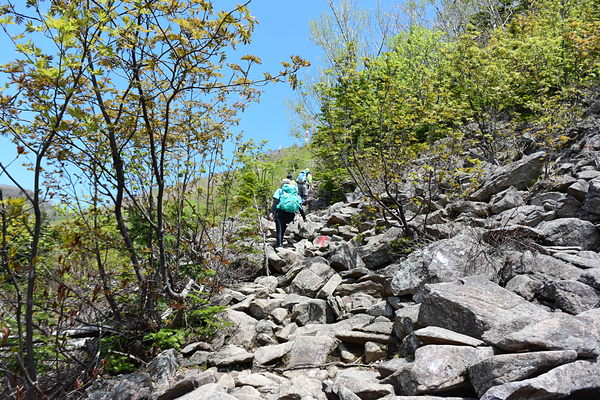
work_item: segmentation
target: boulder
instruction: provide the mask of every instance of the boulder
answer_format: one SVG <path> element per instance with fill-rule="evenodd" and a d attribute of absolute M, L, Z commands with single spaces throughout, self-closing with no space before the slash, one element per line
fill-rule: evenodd
<path fill-rule="evenodd" d="M 404 236 L 403 230 L 396 227 L 394 227 L 381 234 L 367 238 L 368 243 L 358 248 L 358 252 L 364 262 L 366 267 L 370 269 L 376 269 L 381 268 L 392 263 L 397 258 L 389 244 Z"/>
<path fill-rule="evenodd" d="M 462 234 L 449 239 L 440 240 L 431 244 L 420 250 L 415 251 L 404 261 L 400 263 L 397 271 L 394 275 L 390 286 L 393 294 L 398 296 L 416 293 L 425 283 L 449 282 L 468 275 L 479 274 L 492 274 L 500 268 L 500 262 L 491 261 L 491 257 L 487 257 L 486 252 L 491 252 L 491 247 L 471 234 Z"/>
<path fill-rule="evenodd" d="M 476 347 L 484 344 L 484 342 L 466 335 L 460 334 L 444 328 L 432 326 L 423 328 L 413 331 L 413 335 L 425 345 L 430 344 L 436 344 L 459 345 Z"/>
<path fill-rule="evenodd" d="M 148 373 L 133 373 L 135 374 L 121 375 L 112 379 L 106 380 L 101 379 L 94 382 L 86 391 L 87 397 L 91 400 L 143 400 L 148 399 L 153 389 L 152 379 Z"/>
<path fill-rule="evenodd" d="M 517 275 L 509 280 L 506 285 L 505 288 L 519 295 L 525 299 L 529 301 L 533 300 L 542 284 L 541 282 L 537 281 L 526 275 Z"/>
<path fill-rule="evenodd" d="M 266 398 L 269 400 L 293 400 L 297 399 L 326 400 L 328 399 L 323 391 L 323 384 L 317 379 L 304 376 L 296 376 L 288 382 L 279 386 L 278 390 Z"/>
<path fill-rule="evenodd" d="M 600 268 L 600 259 L 595 259 L 591 258 L 583 257 L 577 255 L 560 252 L 553 254 L 553 258 L 554 257 L 583 269 L 596 268 Z"/>
<path fill-rule="evenodd" d="M 146 368 L 151 377 L 153 382 L 158 386 L 165 386 L 173 379 L 179 366 L 178 357 L 178 352 L 174 349 L 169 349 L 162 352 L 151 361 Z"/>
<path fill-rule="evenodd" d="M 560 399 L 564 398 L 591 399 L 600 398 L 600 364 L 596 361 L 588 361 L 580 360 L 553 369 L 548 372 L 533 378 L 515 382 L 511 382 L 490 388 L 481 398 L 481 400 L 488 400 L 531 399 Z"/>
<path fill-rule="evenodd" d="M 330 259 L 330 266 L 337 271 L 344 271 L 353 269 L 358 268 L 364 268 L 365 265 L 357 251 L 355 247 L 350 244 L 346 242 L 343 242 L 333 250 Z"/>
<path fill-rule="evenodd" d="M 591 318 L 584 317 L 585 313 L 575 316 L 558 312 L 546 314 L 543 319 L 534 321 L 518 330 L 508 333 L 500 326 L 486 334 L 489 343 L 505 351 L 514 352 L 540 350 L 575 350 L 580 357 L 595 357 L 600 355 L 600 321 L 594 325 L 593 321 L 600 320 L 600 315 L 595 315 Z"/>
<path fill-rule="evenodd" d="M 581 275 L 581 269 L 548 255 L 532 252 L 528 250 L 518 256 L 518 259 L 511 260 L 514 267 L 514 273 L 527 275 L 536 281 L 540 281 L 545 283 L 557 280 L 575 280 Z"/>
<path fill-rule="evenodd" d="M 201 386 L 211 383 L 216 383 L 217 380 L 216 375 L 216 368 L 212 368 L 202 372 L 193 371 L 188 372 L 178 381 L 173 385 L 167 389 L 161 392 L 155 392 L 155 400 L 169 400 L 176 399 L 192 391 Z"/>
<path fill-rule="evenodd" d="M 524 157 L 520 160 L 497 169 L 489 176 L 485 180 L 479 189 L 471 195 L 472 199 L 478 201 L 488 201 L 491 196 L 512 186 L 518 189 L 525 189 L 533 181 L 538 178 L 542 171 L 543 162 L 545 158 L 545 152 L 538 152 Z"/>
<path fill-rule="evenodd" d="M 494 355 L 493 349 L 489 347 L 476 348 L 468 346 L 434 345 L 417 348 L 412 368 L 402 370 L 399 376 L 399 389 L 400 393 L 411 395 L 440 393 L 464 389 L 468 390 L 469 384 L 467 377 L 469 367 Z"/>
<path fill-rule="evenodd" d="M 326 362 L 327 358 L 336 347 L 336 341 L 332 337 L 326 336 L 298 336 L 295 340 L 289 353 L 289 359 L 286 367 L 302 367 L 319 366 Z"/>
<path fill-rule="evenodd" d="M 310 323 L 325 324 L 328 322 L 327 313 L 327 304 L 326 300 L 320 299 L 311 299 L 307 301 L 299 303 L 293 306 L 291 314 L 292 320 L 300 326 L 303 326 Z"/>
<path fill-rule="evenodd" d="M 469 367 L 469 376 L 472 384 L 479 396 L 481 396 L 491 387 L 511 382 L 524 380 L 548 371 L 558 366 L 572 362 L 577 359 L 577 352 L 570 350 L 565 351 L 552 351 L 496 355 L 484 360 Z"/>
<path fill-rule="evenodd" d="M 424 326 L 438 326 L 481 339 L 487 331 L 500 327 L 515 331 L 548 315 L 542 308 L 527 301 L 515 294 L 482 277 L 475 276 L 463 278 L 457 282 L 425 285 L 418 319 L 418 323 Z"/>
<path fill-rule="evenodd" d="M 600 214 L 600 179 L 593 179 L 589 184 L 588 190 L 585 197 L 583 205 L 583 210 L 591 214 Z"/>
<path fill-rule="evenodd" d="M 241 386 L 235 388 L 231 390 L 229 394 L 239 400 L 263 400 L 263 398 L 260 391 L 255 388 L 251 386 Z"/>
<path fill-rule="evenodd" d="M 585 271 L 581 273 L 580 278 L 579 276 L 578 281 L 582 282 L 600 291 L 600 268 L 594 268 Z"/>
<path fill-rule="evenodd" d="M 237 400 L 236 398 L 228 394 L 227 393 L 225 388 L 220 385 L 216 383 L 213 383 L 204 385 L 185 395 L 176 400 Z"/>
<path fill-rule="evenodd" d="M 213 365 L 219 367 L 223 367 L 232 366 L 251 363 L 253 359 L 253 354 L 248 352 L 242 348 L 231 344 L 229 344 L 220 349 L 211 355 L 208 360 L 209 365 Z"/>
<path fill-rule="evenodd" d="M 288 353 L 292 349 L 293 342 L 288 342 L 280 344 L 260 347 L 254 352 L 254 365 L 258 365 L 260 366 L 268 364 L 272 362 L 280 359 Z"/>
<path fill-rule="evenodd" d="M 401 340 L 409 334 L 413 332 L 417 323 L 420 309 L 420 304 L 408 306 L 396 310 L 393 325 L 393 332 L 397 339 Z"/>
<path fill-rule="evenodd" d="M 496 214 L 509 209 L 515 208 L 519 206 L 526 205 L 522 194 L 514 187 L 512 186 L 507 189 L 491 197 L 489 204 L 489 208 L 492 214 Z"/>
<path fill-rule="evenodd" d="M 567 313 L 575 315 L 585 311 L 600 307 L 600 291 L 582 282 L 569 280 L 551 282 L 543 286 L 538 294 L 540 298 L 550 302 L 557 308 Z"/>
<path fill-rule="evenodd" d="M 259 322 L 245 313 L 240 311 L 236 311 L 229 309 L 223 313 L 221 318 L 225 321 L 230 322 L 232 326 L 225 328 L 223 337 L 226 337 L 227 343 L 234 345 L 241 346 L 248 349 L 252 348 L 256 335 L 256 324 Z"/>
<path fill-rule="evenodd" d="M 354 368 L 338 371 L 333 384 L 333 392 L 338 393 L 342 387 L 346 388 L 363 400 L 372 400 L 379 399 L 387 395 L 394 395 L 394 390 L 392 386 L 388 384 L 381 384 L 378 379 L 378 374 L 376 371 L 362 370 Z"/>
<path fill-rule="evenodd" d="M 363 345 L 367 342 L 373 342 L 386 344 L 391 342 L 391 338 L 390 335 L 370 332 L 366 332 L 355 330 L 340 330 L 335 333 L 335 337 L 343 342 L 347 343 Z"/>
<path fill-rule="evenodd" d="M 559 246 L 578 246 L 585 250 L 597 250 L 600 246 L 600 233 L 592 223 L 588 221 L 584 221 L 576 218 L 562 218 L 551 221 L 543 222 L 536 227 L 543 236 L 546 243 L 550 245 Z"/>
<path fill-rule="evenodd" d="M 338 286 L 342 283 L 342 277 L 338 274 L 333 274 L 321 289 L 317 292 L 317 297 L 321 299 L 326 299 L 334 293 Z"/>
<path fill-rule="evenodd" d="M 589 186 L 588 182 L 584 180 L 579 180 L 571 184 L 567 189 L 567 193 L 571 195 L 579 201 L 582 202 L 585 200 L 587 192 L 588 192 Z"/>
<path fill-rule="evenodd" d="M 364 355 L 366 363 L 370 363 L 384 359 L 387 357 L 387 351 L 386 346 L 381 345 L 380 343 L 370 342 L 366 342 L 364 346 Z"/>
<path fill-rule="evenodd" d="M 491 218 L 489 225 L 492 227 L 503 227 L 513 225 L 529 226 L 532 227 L 537 225 L 543 221 L 553 219 L 555 213 L 545 210 L 542 206 L 528 205 L 523 205 L 515 208 L 506 210 Z"/>
<path fill-rule="evenodd" d="M 360 293 L 372 296 L 381 297 L 384 295 L 384 288 L 382 284 L 376 282 L 370 281 L 363 281 L 363 282 L 348 284 L 342 284 L 338 285 L 334 292 L 334 295 L 339 296 L 346 296 L 351 295 L 356 293 Z"/>
<path fill-rule="evenodd" d="M 325 259 L 318 257 L 312 259 L 308 259 L 304 267 L 296 276 L 292 281 L 289 288 L 290 293 L 311 296 L 315 295 L 336 272 L 330 267 Z"/>

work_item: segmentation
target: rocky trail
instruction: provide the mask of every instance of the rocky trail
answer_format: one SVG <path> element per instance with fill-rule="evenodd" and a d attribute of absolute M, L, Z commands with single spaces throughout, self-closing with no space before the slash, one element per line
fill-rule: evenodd
<path fill-rule="evenodd" d="M 532 153 L 513 163 L 490 171 L 480 188 L 469 199 L 450 203 L 441 198 L 434 202 L 436 210 L 427 215 L 415 215 L 411 223 L 420 228 L 427 218 L 425 233 L 431 240 L 407 251 L 401 229 L 369 216 L 372 205 L 357 194 L 348 195 L 348 200 L 310 213 L 306 224 L 295 222 L 287 232 L 288 247 L 276 250 L 268 246 L 267 258 L 271 274 L 222 290 L 217 303 L 229 306 L 223 318 L 233 323 L 213 343 L 190 343 L 179 352 L 171 349 L 162 353 L 142 372 L 99 381 L 86 391 L 90 399 L 270 400 L 533 399 L 600 399 L 600 152 L 599 121 L 592 116 L 571 129 L 572 145 L 551 166 L 544 178 L 544 152 Z"/>

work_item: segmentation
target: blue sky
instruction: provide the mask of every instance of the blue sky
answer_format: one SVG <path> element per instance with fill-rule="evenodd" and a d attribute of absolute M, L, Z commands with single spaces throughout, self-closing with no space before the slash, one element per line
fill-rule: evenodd
<path fill-rule="evenodd" d="M 288 60 L 291 55 L 299 55 L 312 63 L 311 69 L 320 68 L 321 50 L 310 41 L 309 22 L 316 19 L 329 9 L 326 0 L 284 1 L 278 0 L 253 0 L 250 6 L 251 12 L 259 21 L 254 33 L 252 43 L 242 51 L 259 56 L 263 62 L 256 70 L 275 72 L 281 69 L 280 62 Z M 243 132 L 246 137 L 255 139 L 257 141 L 268 140 L 267 148 L 275 149 L 301 143 L 290 135 L 290 112 L 287 107 L 287 103 L 295 95 L 287 83 L 279 83 L 265 86 L 259 103 L 252 104 L 240 116 L 240 125 L 233 128 L 233 132 Z M 13 159 L 16 152 L 16 147 L 5 138 L 0 138 L 0 161 L 5 163 Z M 32 186 L 30 174 L 23 168 L 13 163 L 11 170 L 21 184 L 28 188 Z M 375 0 L 358 0 L 360 6 L 366 8 L 375 7 Z M 12 184 L 6 176 L 0 174 L 0 184 Z M 388 0 L 383 2 L 389 6 L 400 3 Z M 4 53 L 4 57 L 0 56 L 0 61 L 5 62 L 8 54 Z M 214 4 L 220 5 L 218 0 Z"/>

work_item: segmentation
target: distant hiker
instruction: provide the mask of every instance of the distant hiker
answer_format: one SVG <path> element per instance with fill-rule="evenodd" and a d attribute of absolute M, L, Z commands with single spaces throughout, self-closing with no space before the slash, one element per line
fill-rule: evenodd
<path fill-rule="evenodd" d="M 308 193 L 310 189 L 310 185 L 312 181 L 312 176 L 308 168 L 301 171 L 297 177 L 296 182 L 298 186 L 298 190 L 299 194 L 304 202 L 308 197 Z"/>
<path fill-rule="evenodd" d="M 293 178 L 292 174 L 288 174 L 284 180 L 289 180 L 289 184 L 293 186 L 297 187 L 297 183 L 296 182 Z"/>
<path fill-rule="evenodd" d="M 284 235 L 288 224 L 294 220 L 296 212 L 299 212 L 306 223 L 306 216 L 301 206 L 302 201 L 298 194 L 298 189 L 290 184 L 286 182 L 287 178 L 282 181 L 282 186 L 275 191 L 273 195 L 273 203 L 271 209 L 271 213 L 274 217 L 276 228 L 276 247 L 282 247 Z"/>

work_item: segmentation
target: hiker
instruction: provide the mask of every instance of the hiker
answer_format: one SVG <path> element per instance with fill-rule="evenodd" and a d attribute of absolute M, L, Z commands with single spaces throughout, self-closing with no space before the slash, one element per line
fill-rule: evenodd
<path fill-rule="evenodd" d="M 311 182 L 312 182 L 312 176 L 308 168 L 301 171 L 298 176 L 296 180 L 297 185 L 299 194 L 303 201 L 307 200 Z"/>
<path fill-rule="evenodd" d="M 271 209 L 271 214 L 274 218 L 276 226 L 276 247 L 283 247 L 283 238 L 288 224 L 294 220 L 296 212 L 299 212 L 306 223 L 306 216 L 301 206 L 302 201 L 298 194 L 297 188 L 286 182 L 287 178 L 282 181 L 282 186 L 275 191 L 273 195 L 273 203 Z"/>
<path fill-rule="evenodd" d="M 287 183 L 295 187 L 297 187 L 297 183 L 296 182 L 293 178 L 292 174 L 288 174 L 284 180 L 285 182 L 286 180 L 290 182 L 287 182 Z"/>

